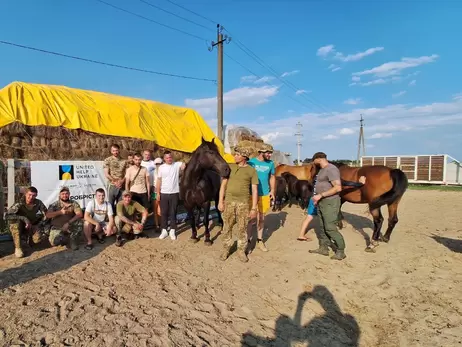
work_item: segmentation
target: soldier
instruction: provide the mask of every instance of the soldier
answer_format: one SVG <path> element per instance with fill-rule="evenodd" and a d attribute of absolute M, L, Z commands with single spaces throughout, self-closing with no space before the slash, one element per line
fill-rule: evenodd
<path fill-rule="evenodd" d="M 6 213 L 5 218 L 9 223 L 9 227 L 13 240 L 15 248 L 15 256 L 18 258 L 22 258 L 24 254 L 21 244 L 21 237 L 27 236 L 28 244 L 37 244 L 41 242 L 43 238 L 43 221 L 48 210 L 41 200 L 37 199 L 38 192 L 36 188 L 31 186 L 32 187 L 27 188 L 24 195 L 19 202 L 10 207 Z"/>
<path fill-rule="evenodd" d="M 46 214 L 46 218 L 51 219 L 51 226 L 49 232 L 49 241 L 52 246 L 67 245 L 67 234 L 69 234 L 69 245 L 72 250 L 78 250 L 78 238 L 82 232 L 83 228 L 83 213 L 79 204 L 70 198 L 70 192 L 68 187 L 62 187 L 59 193 L 59 199 L 50 205 Z"/>
<path fill-rule="evenodd" d="M 124 191 L 122 195 L 122 201 L 119 202 L 116 207 L 116 213 L 115 222 L 117 227 L 116 246 L 118 247 L 122 246 L 124 241 L 122 237 L 122 232 L 127 233 L 131 238 L 132 234 L 135 238 L 143 237 L 147 237 L 147 235 L 143 233 L 144 225 L 146 221 L 148 214 L 147 209 L 132 199 L 132 193 L 129 191 Z M 140 224 L 136 219 L 136 212 L 140 213 L 143 216 Z"/>
<path fill-rule="evenodd" d="M 120 200 L 122 191 L 125 184 L 125 177 L 126 169 L 130 166 L 127 160 L 123 160 L 120 156 L 120 147 L 116 144 L 111 145 L 111 153 L 112 155 L 104 160 L 103 168 L 106 177 L 108 181 L 108 186 L 107 190 L 108 194 L 108 199 L 114 210 L 116 209 L 116 203 Z"/>
<path fill-rule="evenodd" d="M 234 242 L 232 233 L 234 225 L 238 240 L 238 257 L 243 262 L 249 261 L 246 254 L 247 238 L 247 228 L 249 220 L 257 217 L 258 192 L 258 178 L 256 170 L 247 164 L 251 151 L 243 147 L 236 147 L 234 157 L 236 164 L 230 164 L 231 172 L 229 178 L 224 178 L 220 187 L 219 202 L 218 208 L 223 214 L 223 219 L 224 223 L 223 230 L 223 240 L 224 250 L 221 256 L 222 261 L 228 258 L 230 250 Z M 251 199 L 251 209 L 249 205 L 250 196 L 250 191 L 252 192 Z"/>

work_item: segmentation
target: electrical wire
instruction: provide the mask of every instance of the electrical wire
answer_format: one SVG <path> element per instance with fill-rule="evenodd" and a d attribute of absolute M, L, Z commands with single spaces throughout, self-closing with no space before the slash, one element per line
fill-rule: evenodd
<path fill-rule="evenodd" d="M 212 82 L 216 83 L 216 80 L 212 79 L 194 77 L 190 76 L 174 74 L 143 69 L 131 67 L 115 64 L 84 58 L 65 54 L 38 48 L 27 46 L 6 41 L 0 40 L 0 44 L 2 44 L 16 47 L 44 53 L 68 58 L 102 65 L 140 72 L 159 75 L 171 77 L 201 81 Z"/>

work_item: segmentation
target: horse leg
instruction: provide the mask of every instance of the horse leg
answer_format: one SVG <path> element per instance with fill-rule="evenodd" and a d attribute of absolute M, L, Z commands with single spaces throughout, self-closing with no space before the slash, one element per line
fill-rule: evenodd
<path fill-rule="evenodd" d="M 388 243 L 390 239 L 392 231 L 398 222 L 398 218 L 397 211 L 400 200 L 401 199 L 398 199 L 392 203 L 388 205 L 388 209 L 389 215 L 387 231 L 383 237 L 381 237 L 381 241 Z"/>
<path fill-rule="evenodd" d="M 372 236 L 370 245 L 367 246 L 366 251 L 367 252 L 375 252 L 374 248 L 376 248 L 379 244 L 379 238 L 384 218 L 383 218 L 380 207 L 379 208 L 371 210 L 370 211 L 371 214 L 373 218 L 374 230 Z"/>
<path fill-rule="evenodd" d="M 341 203 L 339 208 L 338 221 L 338 227 L 339 229 L 343 229 L 344 225 L 343 222 L 344 218 L 343 214 L 341 210 L 342 206 L 345 201 L 346 200 L 341 199 Z"/>
<path fill-rule="evenodd" d="M 199 241 L 198 237 L 197 237 L 196 218 L 194 211 L 195 209 L 193 208 L 191 209 L 187 209 L 187 213 L 190 219 L 190 223 L 192 231 L 192 234 L 190 240 L 195 243 Z"/>
<path fill-rule="evenodd" d="M 212 245 L 212 240 L 210 239 L 209 220 L 209 215 L 210 211 L 211 203 L 210 201 L 207 201 L 204 206 L 204 217 L 203 222 L 204 220 L 205 234 L 205 238 L 204 243 L 209 246 Z"/>

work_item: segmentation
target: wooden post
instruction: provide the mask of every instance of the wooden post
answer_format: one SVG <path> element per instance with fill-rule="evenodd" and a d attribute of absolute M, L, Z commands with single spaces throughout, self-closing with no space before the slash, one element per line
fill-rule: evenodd
<path fill-rule="evenodd" d="M 8 208 L 10 208 L 15 202 L 15 191 L 16 193 L 15 184 L 15 160 L 13 159 L 8 159 L 7 162 L 7 182 L 8 204 Z"/>
<path fill-rule="evenodd" d="M 430 182 L 432 179 L 431 173 L 432 171 L 432 157 L 430 154 L 429 159 L 429 166 L 428 181 Z"/>

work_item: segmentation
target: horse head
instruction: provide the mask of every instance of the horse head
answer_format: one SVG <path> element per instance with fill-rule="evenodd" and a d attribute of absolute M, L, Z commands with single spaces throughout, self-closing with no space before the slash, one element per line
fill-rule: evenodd
<path fill-rule="evenodd" d="M 221 155 L 216 144 L 214 139 L 210 142 L 202 138 L 202 142 L 200 146 L 194 151 L 189 164 L 196 167 L 199 167 L 204 170 L 212 170 L 218 173 L 222 177 L 228 177 L 230 173 L 230 168 L 228 164 Z"/>

